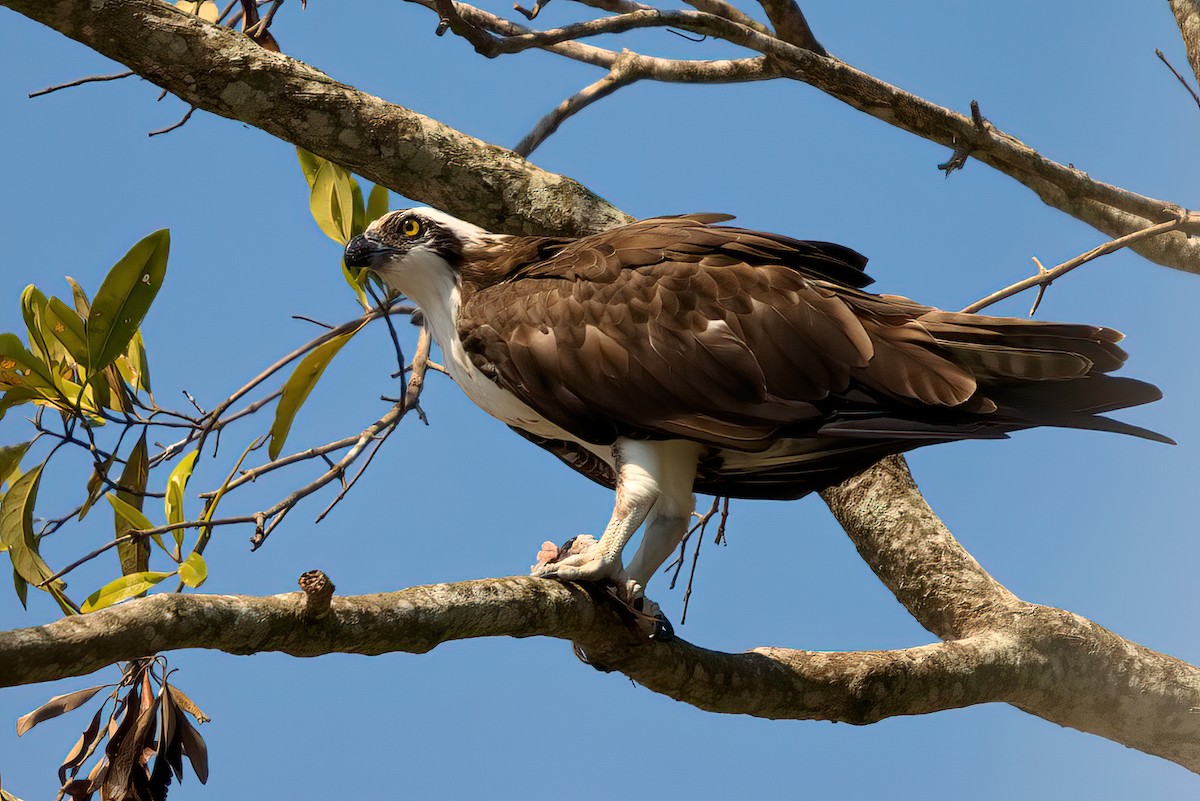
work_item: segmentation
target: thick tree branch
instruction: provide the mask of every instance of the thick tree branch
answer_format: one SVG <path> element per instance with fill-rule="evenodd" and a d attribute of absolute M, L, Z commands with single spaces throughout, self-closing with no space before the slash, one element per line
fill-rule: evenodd
<path fill-rule="evenodd" d="M 656 59 L 657 80 L 696 82 L 731 82 L 786 77 L 808 84 L 880 120 L 957 151 L 967 149 L 972 157 L 1006 174 L 1033 190 L 1045 203 L 1087 223 L 1115 238 L 1173 218 L 1186 211 L 1180 206 L 1097 181 L 1078 169 L 1049 160 L 1029 146 L 987 122 L 983 134 L 969 117 L 937 105 L 862 72 L 837 59 L 824 56 L 715 15 L 688 11 L 652 11 L 641 9 L 614 17 L 543 32 L 532 31 L 462 4 L 454 4 L 459 14 L 471 24 L 503 35 L 483 48 L 491 55 L 537 47 L 610 69 L 617 54 L 581 44 L 573 38 L 650 27 L 676 27 L 720 38 L 764 54 L 762 69 L 772 74 L 752 75 L 741 69 L 732 79 L 709 71 L 705 62 Z M 1200 273 L 1200 243 L 1179 232 L 1142 242 L 1131 249 L 1160 264 L 1193 273 Z M 429 7 L 434 0 L 408 0 Z"/>
<path fill-rule="evenodd" d="M 108 0 L 102 4 L 82 0 L 48 4 L 38 0 L 5 0 L 3 4 L 123 63 L 143 77 L 205 111 L 245 122 L 340 164 L 371 180 L 496 230 L 531 233 L 578 232 L 625 222 L 629 219 L 571 179 L 540 170 L 506 149 L 482 142 L 420 114 L 357 91 L 300 62 L 262 48 L 242 33 L 206 22 L 158 0 Z"/>
<path fill-rule="evenodd" d="M 1188 60 L 1197 82 L 1200 83 L 1200 0 L 1169 0 L 1171 8 L 1183 39 Z"/>
<path fill-rule="evenodd" d="M 832 653 L 763 648 L 740 654 L 713 652 L 677 639 L 666 643 L 642 640 L 621 622 L 614 610 L 576 585 L 516 577 L 412 588 L 401 592 L 333 599 L 328 611 L 314 616 L 304 592 L 270 597 L 160 595 L 40 627 L 0 633 L 0 684 L 9 686 L 81 675 L 110 664 L 156 652 L 189 648 L 210 648 L 236 654 L 276 651 L 307 657 L 330 653 L 379 654 L 398 651 L 423 653 L 446 641 L 487 636 L 549 636 L 574 641 L 597 668 L 619 671 L 652 690 L 710 711 L 789 719 L 821 719 L 863 724 L 898 715 L 920 714 L 994 701 L 1010 702 L 1057 723 L 1092 732 L 1200 770 L 1200 717 L 1188 711 L 1200 703 L 1200 670 L 1126 642 L 1093 623 L 1061 611 L 1014 601 L 1005 625 L 960 639 L 905 650 Z"/>
<path fill-rule="evenodd" d="M 476 140 L 422 115 L 352 89 L 299 62 L 261 48 L 244 35 L 209 23 L 154 0 L 108 0 L 101 5 L 78 0 L 49 4 L 36 0 L 0 0 L 3 4 L 129 66 L 134 71 L 199 108 L 255 126 L 341 164 L 367 178 L 498 231 L 525 233 L 580 233 L 604 229 L 629 219 L 570 179 L 538 169 L 507 150 Z M 761 66 L 773 73 L 779 61 L 786 65 L 785 76 L 804 81 L 864 112 L 949 148 L 972 142 L 971 155 L 1013 177 L 1035 191 L 1043 201 L 1115 237 L 1179 216 L 1182 207 L 1093 180 L 1081 171 L 1047 159 L 1023 143 L 989 125 L 989 136 L 980 138 L 970 118 L 941 107 L 874 78 L 834 58 L 824 57 L 718 16 L 691 11 L 657 12 L 654 20 L 639 10 L 600 27 L 619 31 L 649 25 L 670 25 L 717 36 L 772 57 Z M 1135 249 L 1150 260 L 1190 272 L 1200 272 L 1200 243 L 1177 233 L 1140 243 Z M 541 36 L 539 45 L 611 69 L 616 53 Z M 677 80 L 704 81 L 704 62 L 683 62 L 687 67 L 673 67 Z M 479 14 L 468 6 L 455 5 L 466 20 L 477 26 Z M 517 36 L 529 34 L 528 28 L 504 23 Z M 735 70 L 735 80 L 765 79 Z"/>

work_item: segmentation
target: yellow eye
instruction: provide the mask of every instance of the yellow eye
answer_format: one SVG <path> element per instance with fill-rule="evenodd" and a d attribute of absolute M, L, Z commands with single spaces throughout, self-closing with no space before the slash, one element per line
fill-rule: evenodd
<path fill-rule="evenodd" d="M 414 219 L 407 219 L 402 224 L 402 232 L 405 237 L 416 237 L 421 231 L 421 227 L 419 222 Z"/>

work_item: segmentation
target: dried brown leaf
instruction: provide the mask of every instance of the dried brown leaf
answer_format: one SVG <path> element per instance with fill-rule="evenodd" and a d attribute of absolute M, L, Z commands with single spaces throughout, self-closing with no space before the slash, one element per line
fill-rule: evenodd
<path fill-rule="evenodd" d="M 79 739 L 65 758 L 58 771 L 60 784 L 66 784 L 68 775 L 74 778 L 82 764 L 94 753 L 95 749 L 102 740 L 105 734 L 101 732 L 101 723 L 105 707 L 102 705 L 96 713 L 87 729 L 82 733 Z"/>
<path fill-rule="evenodd" d="M 40 707 L 21 717 L 17 722 L 17 733 L 19 737 L 40 723 L 71 711 L 86 703 L 101 690 L 113 685 L 99 685 L 93 687 L 54 697 Z"/>
<path fill-rule="evenodd" d="M 181 715 L 179 719 L 179 731 L 185 752 L 197 777 L 202 784 L 206 784 L 209 773 L 208 765 L 207 748 L 203 738 L 186 717 Z"/>
<path fill-rule="evenodd" d="M 179 708 L 190 714 L 201 724 L 209 722 L 210 718 L 204 714 L 192 700 L 181 690 L 176 685 L 171 685 L 168 691 Z"/>

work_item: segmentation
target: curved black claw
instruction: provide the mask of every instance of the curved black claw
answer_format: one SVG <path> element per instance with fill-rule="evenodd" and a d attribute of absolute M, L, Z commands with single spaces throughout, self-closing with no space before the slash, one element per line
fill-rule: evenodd
<path fill-rule="evenodd" d="M 663 613 L 659 612 L 656 617 L 656 625 L 654 631 L 650 636 L 651 639 L 657 642 L 667 643 L 673 640 L 675 635 L 672 625 Z"/>

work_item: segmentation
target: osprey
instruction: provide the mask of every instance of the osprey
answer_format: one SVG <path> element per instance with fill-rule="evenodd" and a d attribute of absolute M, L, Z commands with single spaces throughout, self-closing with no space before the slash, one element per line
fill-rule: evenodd
<path fill-rule="evenodd" d="M 719 225 L 731 216 L 699 214 L 649 219 L 583 238 L 498 235 L 428 207 L 387 213 L 346 245 L 346 266 L 369 269 L 418 305 L 454 380 L 476 404 L 587 477 L 616 490 L 615 509 L 601 539 L 579 538 L 561 550 L 547 542 L 532 575 L 570 580 L 611 580 L 633 601 L 686 533 L 694 507 L 693 491 L 737 498 L 794 499 L 844 480 L 885 456 L 930 444 L 977 438 L 1006 438 L 1009 432 L 1041 425 L 1104 430 L 1171 442 L 1155 433 L 1099 415 L 1159 399 L 1156 386 L 1108 375 L 1126 360 L 1117 331 L 1101 327 L 945 312 L 896 296 L 867 293 L 866 258 L 844 246 Z M 621 551 L 644 522 L 643 541 L 626 569 Z"/>

